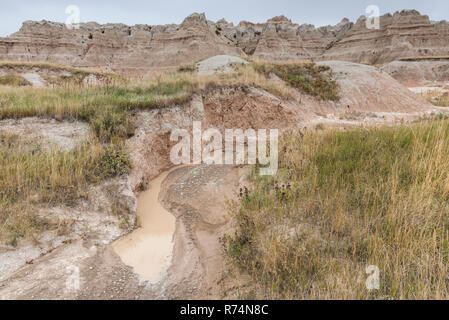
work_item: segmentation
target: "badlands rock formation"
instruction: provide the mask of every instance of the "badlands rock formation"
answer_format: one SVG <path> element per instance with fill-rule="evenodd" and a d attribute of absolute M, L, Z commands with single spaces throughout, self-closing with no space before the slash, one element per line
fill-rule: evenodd
<path fill-rule="evenodd" d="M 236 26 L 223 19 L 215 23 L 207 20 L 205 14 L 192 14 L 179 25 L 172 24 L 163 26 L 110 24 L 101 25 L 93 22 L 80 24 L 79 30 L 68 30 L 64 24 L 45 21 L 38 22 L 26 21 L 18 32 L 4 38 L 0 38 L 0 61 L 52 62 L 79 67 L 88 67 L 128 74 L 144 74 L 151 70 L 177 67 L 217 55 L 231 55 L 238 56 L 245 54 L 267 60 L 343 60 L 355 62 L 367 62 L 375 64 L 387 63 L 402 57 L 421 56 L 449 55 L 449 24 L 445 22 L 431 22 L 428 16 L 420 14 L 416 11 L 412 10 L 383 15 L 380 19 L 380 30 L 367 29 L 365 23 L 366 17 L 362 16 L 355 24 L 344 18 L 337 26 L 316 27 L 308 24 L 298 25 L 284 16 L 276 17 L 260 24 L 242 22 Z"/>
<path fill-rule="evenodd" d="M 447 56 L 449 52 L 449 24 L 445 21 L 434 23 L 430 21 L 429 17 L 414 10 L 404 11 L 389 14 L 380 17 L 380 30 L 366 29 L 366 17 L 362 16 L 344 36 L 341 40 L 337 42 L 320 58 L 324 60 L 344 60 L 356 62 L 365 62 L 373 64 L 381 64 L 390 62 L 405 57 L 434 56 Z"/>

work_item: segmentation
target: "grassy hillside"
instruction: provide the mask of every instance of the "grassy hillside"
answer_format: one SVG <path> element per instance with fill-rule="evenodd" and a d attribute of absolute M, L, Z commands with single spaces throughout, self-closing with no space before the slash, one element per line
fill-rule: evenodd
<path fill-rule="evenodd" d="M 0 85 L 4 85 L 17 87 L 24 86 L 31 86 L 31 83 L 21 76 L 17 74 L 13 73 L 11 74 L 1 75 L 0 78 Z"/>
<path fill-rule="evenodd" d="M 449 222 L 449 122 L 444 120 L 382 129 L 358 129 L 345 132 L 340 131 L 312 132 L 305 134 L 291 134 L 285 137 L 280 146 L 280 170 L 275 177 L 261 177 L 254 171 L 251 177 L 255 189 L 242 197 L 241 202 L 233 207 L 236 224 L 236 233 L 227 239 L 226 248 L 231 262 L 241 270 L 250 274 L 254 280 L 253 292 L 247 297 L 254 298 L 320 299 L 449 299 L 448 273 Z M 368 276 L 365 271 L 372 264 L 380 269 L 380 290 L 368 291 L 364 284 Z"/>
<path fill-rule="evenodd" d="M 259 86 L 281 96 L 289 97 L 294 87 L 302 91 L 300 86 L 291 86 L 285 83 L 271 82 L 266 71 L 260 73 L 254 64 L 247 66 L 237 66 L 236 73 L 230 74 L 203 76 L 199 75 L 191 68 L 160 74 L 144 80 L 130 80 L 117 78 L 112 82 L 104 82 L 95 86 L 83 86 L 78 76 L 82 71 L 55 65 L 41 64 L 1 63 L 0 67 L 28 67 L 70 71 L 74 78 L 65 85 L 53 88 L 43 88 L 21 87 L 18 81 L 0 82 L 0 120 L 35 116 L 60 119 L 84 121 L 89 123 L 93 137 L 83 145 L 72 151 L 62 151 L 37 145 L 33 142 L 25 141 L 16 136 L 0 136 L 0 241 L 13 244 L 23 237 L 31 236 L 40 230 L 52 228 L 36 218 L 36 212 L 39 207 L 71 203 L 84 196 L 88 185 L 119 174 L 127 173 L 130 167 L 128 151 L 124 146 L 126 140 L 134 134 L 134 115 L 136 110 L 145 110 L 186 103 L 194 93 L 208 88 L 238 84 Z M 323 81 L 320 75 L 328 70 L 315 69 L 311 66 L 298 65 L 284 70 L 294 76 L 297 72 L 309 73 L 313 69 L 313 75 L 309 75 L 305 81 L 313 83 L 315 78 L 319 78 L 322 85 Z M 276 67 L 267 65 L 266 70 Z"/>
<path fill-rule="evenodd" d="M 444 107 L 448 107 L 449 105 L 449 93 L 437 91 L 435 90 L 436 91 L 432 91 L 422 94 L 424 98 L 434 105 L 437 106 Z"/>
<path fill-rule="evenodd" d="M 278 65 L 274 64 L 255 63 L 254 66 L 255 70 L 264 74 L 269 75 L 271 72 L 290 85 L 306 93 L 323 100 L 328 100 L 337 101 L 340 99 L 339 92 L 339 86 L 330 67 L 326 66 L 318 66 L 312 63 L 298 64 L 284 64 Z"/>

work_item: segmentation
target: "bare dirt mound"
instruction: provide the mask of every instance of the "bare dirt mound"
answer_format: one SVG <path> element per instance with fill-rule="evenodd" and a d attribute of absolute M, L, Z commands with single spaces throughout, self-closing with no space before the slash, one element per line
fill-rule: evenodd
<path fill-rule="evenodd" d="M 31 83 L 33 87 L 41 88 L 46 86 L 46 81 L 42 79 L 42 77 L 37 73 L 25 73 L 21 76 Z"/>
<path fill-rule="evenodd" d="M 232 230 L 232 226 L 226 203 L 229 200 L 237 199 L 239 191 L 245 184 L 248 168 L 240 168 L 232 166 L 212 166 L 203 165 L 194 167 L 184 167 L 173 172 L 165 182 L 161 192 L 160 199 L 165 207 L 176 217 L 175 245 L 173 255 L 172 265 L 169 271 L 165 285 L 165 294 L 172 299 L 207 299 L 222 298 L 229 283 L 224 271 L 225 264 L 221 239 Z"/>

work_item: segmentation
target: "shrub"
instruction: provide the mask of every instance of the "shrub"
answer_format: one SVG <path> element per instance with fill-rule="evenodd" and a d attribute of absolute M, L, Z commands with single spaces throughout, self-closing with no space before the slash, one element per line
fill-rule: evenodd
<path fill-rule="evenodd" d="M 335 79 L 330 67 L 311 63 L 299 64 L 267 64 L 255 63 L 254 68 L 259 72 L 268 76 L 271 73 L 273 73 L 287 83 L 301 91 L 324 100 L 329 100 L 336 101 L 340 99 L 339 92 L 339 85 Z"/>
<path fill-rule="evenodd" d="M 109 145 L 101 145 L 94 139 L 77 147 L 70 151 L 62 151 L 52 147 L 42 147 L 22 140 L 15 135 L 0 135 L 0 240 L 13 244 L 20 238 L 30 236 L 37 232 L 51 228 L 46 222 L 38 218 L 36 209 L 42 206 L 73 205 L 81 198 L 86 196 L 89 184 L 127 173 L 130 168 L 130 160 L 124 144 L 119 142 Z"/>
<path fill-rule="evenodd" d="M 122 109 L 118 107 L 110 106 L 104 106 L 93 111 L 92 114 L 88 115 L 88 119 L 89 123 L 95 134 L 102 142 L 110 142 L 114 138 L 127 138 L 132 135 L 134 131 L 134 127 L 133 122 L 130 116 Z"/>
<path fill-rule="evenodd" d="M 185 65 L 180 67 L 179 69 L 178 67 L 178 72 L 184 73 L 185 72 L 189 73 L 196 72 L 197 70 L 197 68 L 195 64 L 188 64 L 190 65 Z"/>

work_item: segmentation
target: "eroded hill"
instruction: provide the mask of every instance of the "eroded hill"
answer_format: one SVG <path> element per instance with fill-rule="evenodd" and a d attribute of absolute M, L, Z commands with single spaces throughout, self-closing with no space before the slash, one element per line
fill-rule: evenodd
<path fill-rule="evenodd" d="M 355 24 L 344 18 L 337 26 L 316 27 L 308 24 L 298 25 L 283 16 L 273 18 L 264 23 L 241 22 L 236 26 L 223 20 L 216 22 L 209 21 L 204 14 L 193 14 L 185 19 L 180 25 L 166 25 L 160 26 L 142 25 L 128 26 L 121 24 L 113 24 L 81 23 L 79 30 L 68 30 L 64 24 L 46 21 L 35 22 L 29 21 L 25 22 L 19 31 L 6 38 L 0 38 L 0 61 L 45 62 L 56 63 L 79 67 L 88 67 L 103 71 L 112 71 L 124 74 L 142 75 L 152 70 L 178 67 L 220 54 L 239 56 L 246 54 L 258 59 L 284 61 L 311 60 L 342 60 L 360 63 L 382 64 L 406 57 L 437 56 L 449 56 L 449 27 L 447 21 L 433 22 L 428 17 L 413 10 L 403 11 L 380 17 L 380 29 L 376 30 L 367 29 L 365 25 L 366 17 L 362 16 Z"/>
<path fill-rule="evenodd" d="M 126 298 L 191 298 L 236 297 L 236 282 L 226 277 L 225 260 L 221 239 L 233 230 L 233 220 L 225 206 L 228 200 L 239 200 L 244 194 L 241 190 L 251 187 L 247 180 L 248 169 L 240 166 L 212 166 L 204 165 L 180 168 L 170 173 L 160 186 L 159 200 L 176 218 L 172 262 L 163 280 L 155 285 L 142 282 L 134 271 L 123 263 L 112 249 L 111 243 L 136 228 L 137 195 L 151 184 L 153 179 L 174 166 L 169 157 L 172 142 L 169 138 L 173 129 L 191 130 L 193 121 L 199 121 L 204 129 L 212 127 L 222 130 L 229 128 L 279 128 L 282 133 L 292 130 L 315 131 L 327 127 L 346 129 L 356 126 L 390 125 L 419 119 L 443 110 L 433 106 L 375 67 L 347 62 L 326 62 L 315 64 L 274 65 L 260 62 L 235 65 L 222 74 L 200 74 L 193 69 L 166 73 L 154 78 L 102 84 L 52 88 L 1 87 L 0 132 L 3 159 L 2 199 L 0 263 L 0 298 Z M 67 290 L 67 268 L 74 265 L 79 268 L 81 279 L 79 290 Z M 248 282 L 244 275 L 237 281 Z"/>

